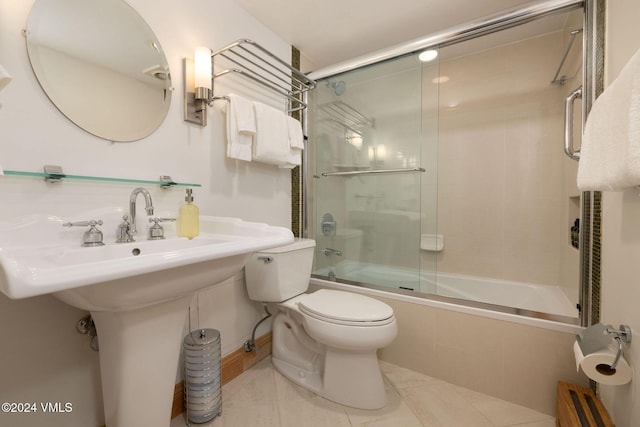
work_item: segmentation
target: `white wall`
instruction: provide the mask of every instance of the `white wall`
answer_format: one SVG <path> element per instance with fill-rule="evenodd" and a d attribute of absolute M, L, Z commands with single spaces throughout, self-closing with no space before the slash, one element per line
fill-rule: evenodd
<path fill-rule="evenodd" d="M 290 57 L 290 46 L 229 0 L 180 2 L 175 0 L 128 0 L 154 31 L 162 44 L 170 65 L 175 89 L 167 119 L 153 135 L 135 143 L 114 143 L 96 138 L 73 125 L 52 105 L 39 86 L 31 70 L 22 34 L 33 1 L 0 0 L 0 62 L 15 78 L 0 94 L 0 164 L 7 170 L 41 171 L 44 164 L 60 164 L 67 173 L 152 180 L 161 175 L 171 175 L 175 181 L 199 183 L 203 185 L 193 191 L 202 214 L 234 217 L 288 227 L 290 223 L 290 172 L 262 164 L 241 164 L 225 159 L 224 117 L 218 109 L 209 110 L 209 125 L 205 128 L 182 122 L 182 57 L 192 56 L 194 46 L 205 45 L 217 49 L 239 38 L 254 39 L 286 60 Z M 97 355 L 89 350 L 86 338 L 75 333 L 75 322 L 84 314 L 48 296 L 15 301 L 0 295 L 0 331 L 3 341 L 0 353 L 0 401 L 70 401 L 75 405 L 72 414 L 43 418 L 0 414 L 0 425 L 25 426 L 97 426 L 103 422 Z M 133 184 L 88 183 L 68 180 L 60 184 L 46 184 L 37 178 L 0 177 L 0 219 L 33 212 L 42 212 L 64 216 L 103 206 L 126 207 Z M 247 300 L 242 277 L 238 277 L 202 294 L 200 301 L 200 326 L 220 329 L 224 354 L 239 347 L 250 334 L 254 323 L 261 315 L 260 309 Z M 165 190 L 150 187 L 158 216 L 175 215 L 184 198 L 184 187 Z M 113 238 L 114 230 L 104 230 L 106 238 Z"/>
<path fill-rule="evenodd" d="M 640 311 L 638 307 L 640 300 L 640 286 L 637 279 L 637 263 L 640 256 L 640 198 L 636 189 L 631 189 L 623 192 L 605 192 L 603 196 L 602 253 L 602 322 L 614 325 L 629 324 L 635 335 L 631 344 L 626 346 L 625 356 L 636 373 L 640 368 L 640 340 L 637 332 L 640 325 Z M 617 0 L 607 2 L 606 41 L 606 80 L 609 84 L 616 78 L 625 64 L 640 47 L 640 28 L 637 21 L 640 16 L 640 3 L 636 0 Z M 615 422 L 618 427 L 630 427 L 640 425 L 640 383 L 637 376 L 629 384 L 617 387 L 601 386 L 601 395 Z"/>

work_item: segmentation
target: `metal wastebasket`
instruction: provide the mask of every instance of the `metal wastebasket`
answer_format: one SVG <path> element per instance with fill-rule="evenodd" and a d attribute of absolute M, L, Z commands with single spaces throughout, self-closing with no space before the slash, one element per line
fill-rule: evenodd
<path fill-rule="evenodd" d="M 183 343 L 184 361 L 184 399 L 186 411 L 186 416 L 188 423 L 206 423 L 221 414 L 222 408 L 221 375 L 221 344 L 219 331 L 212 329 L 200 329 L 191 332 L 185 336 Z"/>

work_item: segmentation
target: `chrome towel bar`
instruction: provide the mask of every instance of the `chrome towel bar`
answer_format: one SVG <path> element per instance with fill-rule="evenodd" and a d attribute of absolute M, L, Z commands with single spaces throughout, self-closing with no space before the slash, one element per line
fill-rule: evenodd
<path fill-rule="evenodd" d="M 321 173 L 321 177 L 338 176 L 352 176 L 356 175 L 377 174 L 404 173 L 423 172 L 427 171 L 423 168 L 401 168 L 397 169 L 385 169 L 363 170 L 339 171 L 334 172 L 326 171 Z"/>

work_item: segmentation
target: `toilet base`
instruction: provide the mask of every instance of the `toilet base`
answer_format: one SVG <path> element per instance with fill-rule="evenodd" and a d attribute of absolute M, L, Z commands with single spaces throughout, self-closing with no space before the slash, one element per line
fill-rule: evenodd
<path fill-rule="evenodd" d="M 281 312 L 275 317 L 273 325 L 273 347 L 272 362 L 277 371 L 294 383 L 320 396 L 340 404 L 360 409 L 374 410 L 384 407 L 387 402 L 384 384 L 375 349 L 363 351 L 344 350 L 322 345 L 311 339 L 302 326 L 291 317 Z"/>
<path fill-rule="evenodd" d="M 279 359 L 272 357 L 272 362 L 277 371 L 294 383 L 320 396 L 337 403 L 354 408 L 372 410 L 383 408 L 387 402 L 384 383 L 375 351 L 369 354 L 355 353 L 347 353 L 339 351 L 328 351 L 325 355 L 324 377 L 320 371 L 310 371 Z"/>

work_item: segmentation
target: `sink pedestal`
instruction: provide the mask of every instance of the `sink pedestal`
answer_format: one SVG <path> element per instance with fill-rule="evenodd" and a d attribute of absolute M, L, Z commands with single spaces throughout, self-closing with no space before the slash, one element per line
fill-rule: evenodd
<path fill-rule="evenodd" d="M 183 329 L 192 295 L 187 296 L 132 310 L 116 312 L 98 311 L 91 311 L 98 334 L 100 349 L 99 353 L 106 427 L 152 426 L 157 427 L 168 427 L 170 423 L 176 374 L 181 348 Z"/>

